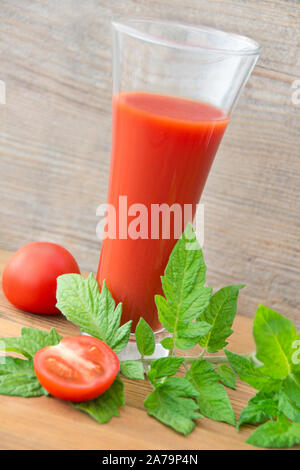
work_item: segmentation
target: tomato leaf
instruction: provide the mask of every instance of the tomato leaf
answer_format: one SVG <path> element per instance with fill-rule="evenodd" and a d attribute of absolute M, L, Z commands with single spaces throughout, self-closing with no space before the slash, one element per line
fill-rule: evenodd
<path fill-rule="evenodd" d="M 226 386 L 230 388 L 235 390 L 236 388 L 236 375 L 232 368 L 226 364 L 220 364 L 217 369 L 221 382 Z"/>
<path fill-rule="evenodd" d="M 155 343 L 154 334 L 152 329 L 142 316 L 137 325 L 135 332 L 136 341 L 137 347 L 139 351 L 142 356 L 150 356 L 154 353 L 155 349 Z"/>
<path fill-rule="evenodd" d="M 250 423 L 255 424 L 261 423 L 278 416 L 278 403 L 271 394 L 265 394 L 259 391 L 255 396 L 251 398 L 246 406 L 242 410 L 240 414 L 238 423 L 237 428 L 246 423 Z"/>
<path fill-rule="evenodd" d="M 201 342 L 202 337 L 208 334 L 211 329 L 211 325 L 204 321 L 196 321 L 198 322 L 190 321 L 178 321 L 177 326 L 176 345 L 178 349 L 185 350 L 193 348 L 197 344 Z"/>
<path fill-rule="evenodd" d="M 125 402 L 124 389 L 124 385 L 120 377 L 118 376 L 113 383 L 109 389 L 100 396 L 93 400 L 88 401 L 79 403 L 72 403 L 73 407 L 87 413 L 98 422 L 102 424 L 109 422 L 112 417 L 120 417 L 119 407 L 124 406 Z"/>
<path fill-rule="evenodd" d="M 194 324 L 194 320 L 198 318 L 207 305 L 211 296 L 212 288 L 204 286 L 206 277 L 206 266 L 204 262 L 202 250 L 197 240 L 191 224 L 188 224 L 183 234 L 176 244 L 171 254 L 162 279 L 162 285 L 165 297 L 156 294 L 155 299 L 158 310 L 159 319 L 162 324 L 173 336 L 175 345 L 180 349 L 189 349 L 196 345 L 199 341 L 200 337 L 207 333 L 210 328 L 210 326 L 203 322 L 201 327 Z"/>
<path fill-rule="evenodd" d="M 121 372 L 126 378 L 138 380 L 143 380 L 145 379 L 144 374 L 144 368 L 142 362 L 137 360 L 128 360 L 126 361 L 121 361 L 120 364 L 120 370 Z"/>
<path fill-rule="evenodd" d="M 262 425 L 257 428 L 250 436 L 246 442 L 253 445 L 261 447 L 274 448 L 291 447 L 295 444 L 300 443 L 300 423 L 292 423 L 282 416 L 275 421 L 269 421 Z"/>
<path fill-rule="evenodd" d="M 298 372 L 289 372 L 291 373 L 287 376 L 283 382 L 283 390 L 290 399 L 294 401 L 297 405 L 298 406 L 300 406 L 300 373 Z"/>
<path fill-rule="evenodd" d="M 254 388 L 258 390 L 270 391 L 277 390 L 281 387 L 282 381 L 274 379 L 265 374 L 265 368 L 254 365 L 252 361 L 248 358 L 225 349 L 225 353 L 231 366 L 236 371 L 240 378 L 242 380 L 247 383 Z"/>
<path fill-rule="evenodd" d="M 184 357 L 174 356 L 167 357 L 161 358 L 155 360 L 151 362 L 151 366 L 148 374 L 149 380 L 153 383 L 158 380 L 166 377 L 174 375 L 178 370 L 181 365 L 184 361 Z"/>
<path fill-rule="evenodd" d="M 131 320 L 116 330 L 115 335 L 113 334 L 111 338 L 109 339 L 107 344 L 117 353 L 119 353 L 125 348 L 128 343 L 130 337 L 131 327 Z"/>
<path fill-rule="evenodd" d="M 160 343 L 165 349 L 169 350 L 173 350 L 174 346 L 174 341 L 172 337 L 166 337 L 161 340 Z"/>
<path fill-rule="evenodd" d="M 257 359 L 261 361 L 264 365 L 265 373 L 271 377 L 278 379 L 282 379 L 288 376 L 293 366 L 292 362 L 293 344 L 297 337 L 296 329 L 292 322 L 275 311 L 264 306 L 260 305 L 256 313 L 254 320 L 253 333 L 257 349 L 256 354 Z"/>
<path fill-rule="evenodd" d="M 169 377 L 162 383 L 157 383 L 154 390 L 146 399 L 144 404 L 147 409 L 148 414 L 154 417 L 166 425 L 171 427 L 178 432 L 187 435 L 194 429 L 195 425 L 194 420 L 201 417 L 201 415 L 198 411 L 198 406 L 193 398 L 197 395 L 197 393 L 191 384 L 183 378 L 179 377 Z"/>
<path fill-rule="evenodd" d="M 200 341 L 200 345 L 209 352 L 212 353 L 216 352 L 223 348 L 228 344 L 226 340 L 233 332 L 231 328 L 237 311 L 237 302 L 239 291 L 245 286 L 243 285 L 227 286 L 219 290 L 212 296 L 208 305 L 201 315 L 199 319 L 211 325 L 211 329 Z"/>
<path fill-rule="evenodd" d="M 7 356 L 5 359 L 5 363 L 0 365 L 0 394 L 12 396 L 33 397 L 40 396 L 46 394 L 43 388 L 40 384 L 35 374 L 32 359 L 24 360 Z"/>
<path fill-rule="evenodd" d="M 58 334 L 54 328 L 51 329 L 49 333 L 45 331 L 33 328 L 23 327 L 21 331 L 21 337 L 8 337 L 0 338 L 0 345 L 4 344 L 4 350 L 16 352 L 23 355 L 28 358 L 33 358 L 35 354 L 38 350 L 48 346 L 56 345 L 61 341 L 62 337 Z"/>
<path fill-rule="evenodd" d="M 233 425 L 235 424 L 235 416 L 228 396 L 226 390 L 223 385 L 219 384 L 220 377 L 214 369 L 213 365 L 202 359 L 194 362 L 191 367 L 186 373 L 185 377 L 194 387 L 197 392 L 197 399 L 201 413 L 206 416 L 216 421 L 223 421 Z"/>
<path fill-rule="evenodd" d="M 116 306 L 111 294 L 104 281 L 102 287 L 101 293 L 99 293 L 99 285 L 91 272 L 87 279 L 78 274 L 65 274 L 57 278 L 57 302 L 56 306 L 68 320 L 76 324 L 82 331 L 91 335 L 105 342 L 117 353 L 121 352 L 127 344 L 129 340 L 131 325 L 131 320 L 120 327 L 122 308 L 121 303 Z"/>
<path fill-rule="evenodd" d="M 298 404 L 287 395 L 284 390 L 280 390 L 279 395 L 279 400 L 278 407 L 279 411 L 283 413 L 287 418 L 295 422 L 300 422 L 300 405 L 299 401 Z"/>

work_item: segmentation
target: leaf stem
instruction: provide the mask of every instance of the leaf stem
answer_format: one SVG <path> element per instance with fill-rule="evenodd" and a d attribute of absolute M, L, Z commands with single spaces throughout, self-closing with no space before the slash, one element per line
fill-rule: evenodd
<path fill-rule="evenodd" d="M 206 352 L 206 348 L 203 348 L 199 356 L 199 359 L 201 359 L 204 355 Z"/>
<path fill-rule="evenodd" d="M 147 363 L 144 357 L 144 355 L 141 355 L 141 361 L 142 363 L 145 376 L 147 377 L 148 366 L 151 364 Z"/>
<path fill-rule="evenodd" d="M 211 363 L 216 364 L 227 363 L 229 362 L 226 356 L 225 355 L 205 356 L 201 354 L 197 356 L 181 356 L 184 357 L 184 361 L 186 364 L 190 364 L 202 358 L 206 360 Z M 240 355 L 246 357 L 253 361 L 253 353 L 248 353 L 244 354 Z M 153 360 L 156 360 L 154 359 L 144 359 L 144 362 L 149 365 L 150 365 Z"/>

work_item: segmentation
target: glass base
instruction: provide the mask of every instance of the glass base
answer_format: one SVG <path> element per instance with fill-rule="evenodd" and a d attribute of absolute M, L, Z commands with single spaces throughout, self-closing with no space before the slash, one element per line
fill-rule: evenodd
<path fill-rule="evenodd" d="M 156 359 L 169 356 L 170 351 L 164 348 L 159 342 L 168 335 L 167 331 L 163 328 L 155 332 L 154 331 L 155 343 L 155 348 L 154 353 L 150 356 L 145 356 L 146 359 Z M 129 342 L 122 352 L 117 355 L 121 361 L 128 360 L 133 360 L 140 359 L 141 355 L 138 350 L 135 339 L 135 334 L 131 333 Z"/>
<path fill-rule="evenodd" d="M 118 354 L 119 360 L 123 361 L 128 360 L 133 360 L 140 359 L 141 355 L 137 348 L 134 334 L 131 334 L 131 338 L 126 346 L 122 352 Z M 148 359 L 156 359 L 169 356 L 169 350 L 165 349 L 159 342 L 165 337 L 165 330 L 161 330 L 155 334 L 154 332 L 155 338 L 155 349 L 154 353 L 150 356 L 144 356 Z"/>
<path fill-rule="evenodd" d="M 131 333 L 129 342 L 125 348 L 118 355 L 119 361 L 132 360 L 136 360 L 141 358 L 141 355 L 138 350 L 135 339 L 135 334 Z M 156 359 L 169 356 L 170 351 L 164 348 L 159 342 L 165 337 L 166 337 L 167 333 L 165 329 L 162 329 L 154 333 L 155 339 L 155 349 L 154 353 L 150 356 L 145 356 L 146 359 Z M 81 331 L 80 334 L 90 336 L 90 335 L 86 333 Z"/>
<path fill-rule="evenodd" d="M 120 361 L 131 360 L 136 360 L 140 358 L 141 356 L 137 348 L 136 343 L 137 342 L 133 341 L 128 343 L 128 344 L 122 352 L 118 354 L 118 355 Z M 156 359 L 164 357 L 166 357 L 169 355 L 169 351 L 164 348 L 163 347 L 160 343 L 156 343 L 156 345 L 154 353 L 150 356 L 146 356 L 147 359 Z"/>

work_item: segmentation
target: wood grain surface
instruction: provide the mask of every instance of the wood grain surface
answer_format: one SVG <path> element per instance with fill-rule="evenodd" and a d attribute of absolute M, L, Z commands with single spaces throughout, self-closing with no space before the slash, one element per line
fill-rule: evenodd
<path fill-rule="evenodd" d="M 113 16 L 140 16 L 178 20 L 197 25 L 201 23 L 251 36 L 263 46 L 260 60 L 241 98 L 214 164 L 203 197 L 205 205 L 205 251 L 208 268 L 208 282 L 218 287 L 225 284 L 245 282 L 247 287 L 242 296 L 240 310 L 242 315 L 253 316 L 258 303 L 262 302 L 299 321 L 300 288 L 300 254 L 299 241 L 300 219 L 299 199 L 300 193 L 300 106 L 292 103 L 292 85 L 300 76 L 300 4 L 299 0 L 101 0 L 38 0 L 0 0 L 0 78 L 6 82 L 7 105 L 0 105 L 0 247 L 13 250 L 31 240 L 48 240 L 61 243 L 73 253 L 83 269 L 96 271 L 100 246 L 95 231 L 97 222 L 96 207 L 106 200 L 108 175 L 111 121 L 111 70 L 110 21 Z"/>
<path fill-rule="evenodd" d="M 151 389 L 144 381 L 132 381 L 125 379 L 126 406 L 121 409 L 120 418 L 113 418 L 108 424 L 100 425 L 83 413 L 70 407 L 67 403 L 48 397 L 28 398 L 0 396 L 0 449 L 134 449 L 250 449 L 255 449 L 244 442 L 253 430 L 253 426 L 243 426 L 239 433 L 232 426 L 203 418 L 197 422 L 195 431 L 187 437 L 183 437 L 147 415 L 143 405 L 144 399 Z M 61 335 L 73 335 L 78 333 L 78 329 L 62 317 L 44 316 L 21 312 L 8 303 L 1 290 L 0 295 L 0 336 L 18 336 L 22 326 L 29 326 L 48 330 L 54 326 Z M 251 320 L 242 316 L 237 316 L 234 326 L 234 333 L 231 337 L 228 348 L 235 352 L 251 352 L 254 348 L 251 332 Z M 229 395 L 237 418 L 249 398 L 255 394 L 255 390 L 240 381 L 236 391 L 229 390 Z M 6 261 L 10 255 L 8 251 L 0 250 L 0 276 Z"/>

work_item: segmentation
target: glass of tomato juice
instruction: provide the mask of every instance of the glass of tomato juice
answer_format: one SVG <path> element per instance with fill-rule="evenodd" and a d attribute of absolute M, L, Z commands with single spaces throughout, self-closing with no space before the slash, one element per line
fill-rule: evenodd
<path fill-rule="evenodd" d="M 186 223 L 192 221 L 216 152 L 229 122 L 232 110 L 259 56 L 259 45 L 249 38 L 202 26 L 196 27 L 166 21 L 142 19 L 128 19 L 113 22 L 113 115 L 111 160 L 108 195 L 108 202 L 115 220 L 107 218 L 107 229 L 103 238 L 97 278 L 101 288 L 104 279 L 115 300 L 123 303 L 122 323 L 131 320 L 133 333 L 141 315 L 157 333 L 161 328 L 154 299 L 154 294 L 162 294 L 161 280 L 170 254 Z M 182 218 L 175 214 L 177 208 L 182 209 Z"/>

